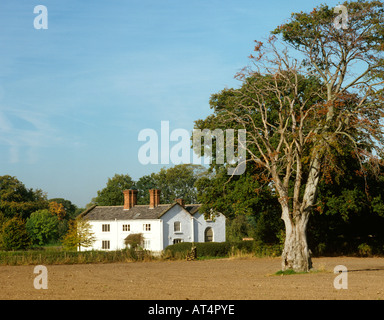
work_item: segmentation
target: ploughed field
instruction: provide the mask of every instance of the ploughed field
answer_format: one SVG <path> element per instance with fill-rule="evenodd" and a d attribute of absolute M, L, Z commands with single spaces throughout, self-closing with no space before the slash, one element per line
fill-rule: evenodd
<path fill-rule="evenodd" d="M 131 299 L 154 300 L 192 299 L 201 300 L 222 300 L 291 299 L 384 299 L 384 258 L 367 258 L 334 257 L 330 258 L 313 258 L 313 266 L 318 271 L 307 274 L 274 275 L 280 268 L 280 258 L 265 258 L 223 259 L 192 261 L 166 261 L 96 264 L 60 265 L 47 265 L 48 289 L 35 289 L 33 280 L 41 275 L 34 273 L 34 266 L 0 266 L 0 299 Z M 338 275 L 334 273 L 334 267 L 342 265 L 348 269 L 347 278 L 347 289 L 335 289 L 334 280 Z"/>

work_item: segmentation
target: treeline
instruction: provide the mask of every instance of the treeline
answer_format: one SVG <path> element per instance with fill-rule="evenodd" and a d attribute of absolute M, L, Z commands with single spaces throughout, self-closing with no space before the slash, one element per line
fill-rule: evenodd
<path fill-rule="evenodd" d="M 64 246 L 69 250 L 75 250 L 80 243 L 84 244 L 88 239 L 78 239 L 76 232 L 80 223 L 74 219 L 86 209 L 79 208 L 70 201 L 62 198 L 48 199 L 46 193 L 39 189 L 34 190 L 26 188 L 24 184 L 15 177 L 5 175 L 0 177 L 0 250 L 6 251 L 40 247 L 49 245 Z M 159 172 L 141 177 L 138 181 L 134 181 L 128 174 L 117 174 L 108 180 L 105 187 L 97 192 L 97 196 L 86 206 L 96 205 L 105 206 L 123 204 L 123 190 L 134 188 L 138 190 L 138 204 L 149 204 L 149 189 L 157 188 L 161 189 L 161 203 L 171 203 L 177 198 L 184 198 L 187 203 L 197 203 L 197 190 L 195 186 L 196 181 L 201 177 L 205 170 L 203 166 L 185 165 L 181 164 L 167 169 L 163 168 Z M 91 232 L 86 233 L 92 238 Z"/>
<path fill-rule="evenodd" d="M 138 189 L 137 200 L 137 204 L 149 204 L 149 190 L 155 188 L 161 190 L 160 199 L 160 203 L 171 203 L 177 198 L 183 198 L 188 204 L 197 203 L 197 190 L 195 186 L 196 181 L 202 177 L 206 173 L 206 169 L 202 165 L 181 164 L 167 169 L 163 168 L 157 173 L 153 173 L 144 176 L 134 181 L 129 174 L 117 174 L 113 177 L 108 179 L 106 186 L 101 190 L 97 191 L 97 196 L 86 206 L 97 205 L 104 206 L 123 205 L 124 199 L 122 191 L 129 189 Z"/>
<path fill-rule="evenodd" d="M 84 210 L 78 207 L 69 200 L 61 198 L 48 199 L 46 193 L 39 189 L 34 190 L 26 188 L 24 184 L 15 177 L 5 175 L 0 177 L 0 250 L 17 250 L 24 249 L 35 246 L 40 246 L 59 243 L 68 230 L 69 222 Z"/>
<path fill-rule="evenodd" d="M 363 174 L 359 173 L 359 168 L 353 158 L 344 158 L 345 165 L 349 167 L 348 175 L 327 177 L 321 180 L 317 196 L 317 204 L 312 209 L 307 231 L 308 243 L 313 255 L 344 255 L 357 254 L 361 256 L 380 255 L 384 254 L 384 182 L 383 175 L 378 176 L 368 170 Z M 245 238 L 251 238 L 265 244 L 283 244 L 285 237 L 284 225 L 281 219 L 281 208 L 278 198 L 270 184 L 261 181 L 261 177 L 256 168 L 249 167 L 242 176 L 234 176 L 229 179 L 224 168 L 219 167 L 197 181 L 198 198 L 204 211 L 212 209 L 224 213 L 227 218 L 227 241 L 239 241 Z"/>
<path fill-rule="evenodd" d="M 201 203 L 203 212 L 217 211 L 223 213 L 227 218 L 226 238 L 228 242 L 235 243 L 241 242 L 244 238 L 251 238 L 261 247 L 272 246 L 282 248 L 285 237 L 278 198 L 269 185 L 262 182 L 257 168 L 249 166 L 243 175 L 229 177 L 224 166 L 211 167 L 208 171 L 203 166 L 185 165 L 177 165 L 143 177 L 136 182 L 127 174 L 117 174 L 109 179 L 104 187 L 88 205 L 123 205 L 123 190 L 134 188 L 138 190 L 138 204 L 149 204 L 149 189 L 156 188 L 161 189 L 161 203 L 171 203 L 176 198 L 184 198 L 187 203 Z M 314 255 L 325 255 L 348 254 L 371 255 L 384 253 L 384 176 L 375 177 L 373 173 L 359 174 L 356 162 L 350 158 L 344 164 L 350 168 L 350 174 L 339 177 L 329 177 L 321 181 L 318 196 L 317 206 L 313 208 L 307 232 L 309 245 Z M 69 234 L 74 220 L 84 209 L 76 207 L 71 201 L 59 198 L 50 200 L 42 190 L 27 189 L 17 178 L 3 175 L 0 179 L 0 250 L 17 250 L 54 244 L 61 245 L 65 236 Z"/>

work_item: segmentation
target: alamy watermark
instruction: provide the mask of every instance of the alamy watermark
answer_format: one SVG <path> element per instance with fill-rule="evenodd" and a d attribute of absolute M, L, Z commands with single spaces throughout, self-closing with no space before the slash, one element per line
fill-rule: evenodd
<path fill-rule="evenodd" d="M 344 30 L 348 28 L 348 13 L 347 8 L 343 5 L 339 5 L 334 8 L 334 13 L 340 13 L 341 10 L 341 12 L 334 20 L 334 26 L 336 29 L 340 29 L 340 28 L 344 29 Z"/>
<path fill-rule="evenodd" d="M 216 145 L 215 160 L 217 164 L 223 164 L 236 165 L 236 167 L 229 166 L 227 170 L 227 175 L 241 175 L 245 172 L 246 166 L 246 129 L 241 129 L 237 130 L 237 139 L 235 138 L 235 129 L 225 129 L 227 130 L 217 129 L 213 130 L 207 129 L 202 130 L 198 129 L 193 129 L 192 138 L 187 129 L 176 129 L 170 132 L 169 121 L 161 121 L 160 140 L 158 133 L 153 129 L 144 129 L 139 132 L 137 140 L 146 143 L 139 148 L 138 155 L 138 159 L 140 163 L 144 165 L 151 164 L 191 164 L 203 164 L 211 164 L 213 157 L 213 137 L 215 137 Z M 171 147 L 169 142 L 178 142 Z M 191 149 L 193 149 L 192 160 L 191 159 Z M 237 142 L 237 148 L 235 148 L 235 139 Z M 205 153 L 202 157 L 202 149 Z M 202 145 L 202 138 L 204 142 Z"/>
<path fill-rule="evenodd" d="M 337 265 L 334 269 L 334 274 L 338 274 L 337 275 L 334 280 L 333 284 L 335 289 L 339 290 L 342 289 L 348 289 L 348 269 L 343 265 Z"/>
<path fill-rule="evenodd" d="M 34 269 L 34 273 L 39 275 L 37 275 L 34 279 L 34 283 L 33 281 L 34 287 L 36 289 L 48 289 L 48 272 L 47 267 L 46 267 L 42 265 L 36 265 Z"/>
<path fill-rule="evenodd" d="M 42 5 L 38 5 L 34 7 L 34 11 L 33 12 L 34 14 L 38 14 L 35 18 L 33 22 L 34 28 L 38 30 L 39 29 L 48 29 L 48 11 L 46 6 Z"/>

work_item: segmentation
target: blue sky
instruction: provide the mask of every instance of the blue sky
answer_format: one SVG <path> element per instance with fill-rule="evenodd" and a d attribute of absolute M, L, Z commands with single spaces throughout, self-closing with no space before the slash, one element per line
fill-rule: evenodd
<path fill-rule="evenodd" d="M 192 130 L 194 121 L 210 114 L 209 103 L 210 95 L 226 88 L 240 85 L 233 75 L 248 63 L 248 57 L 254 46 L 253 40 L 264 40 L 270 31 L 287 20 L 292 12 L 308 11 L 325 1 L 241 0 L 142 0 L 84 1 L 1 0 L 0 8 L 0 175 L 8 174 L 16 177 L 29 188 L 39 188 L 48 193 L 48 198 L 63 197 L 84 208 L 115 173 L 129 174 L 135 181 L 142 176 L 159 170 L 163 165 L 141 165 L 137 158 L 138 150 L 143 143 L 137 140 L 140 130 L 150 128 L 160 131 L 161 120 L 169 121 L 171 130 L 178 128 Z M 35 29 L 33 23 L 36 16 L 32 11 L 36 5 L 45 5 L 48 10 L 48 29 Z M 339 2 L 334 0 L 325 2 L 330 6 L 336 6 Z"/>

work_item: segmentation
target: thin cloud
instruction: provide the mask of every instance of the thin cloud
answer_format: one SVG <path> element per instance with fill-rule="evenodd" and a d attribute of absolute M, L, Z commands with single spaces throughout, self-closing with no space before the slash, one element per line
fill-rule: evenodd
<path fill-rule="evenodd" d="M 50 147 L 55 145 L 62 140 L 61 139 L 58 131 L 50 125 L 49 117 L 40 113 L 17 109 L 2 108 L 0 111 L 0 144 L 4 145 L 9 147 L 8 161 L 11 163 L 17 163 L 25 160 L 27 163 L 34 163 L 38 161 L 39 157 L 39 148 Z M 22 153 L 25 157 L 20 157 Z"/>

